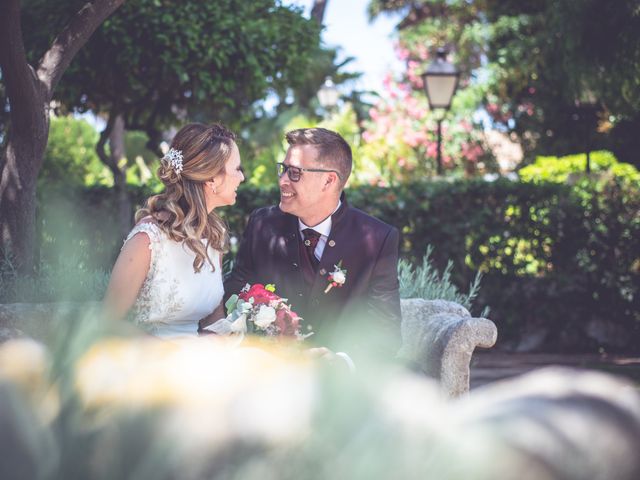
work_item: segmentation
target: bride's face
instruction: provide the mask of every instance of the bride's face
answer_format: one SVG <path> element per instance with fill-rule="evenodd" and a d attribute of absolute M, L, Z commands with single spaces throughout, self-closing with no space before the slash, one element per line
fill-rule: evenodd
<path fill-rule="evenodd" d="M 221 206 L 232 205 L 236 203 L 237 190 L 239 186 L 245 179 L 241 167 L 241 161 L 239 151 L 234 142 L 231 154 L 225 165 L 224 173 L 215 177 L 213 181 L 213 188 L 207 188 L 207 203 L 210 209 Z"/>

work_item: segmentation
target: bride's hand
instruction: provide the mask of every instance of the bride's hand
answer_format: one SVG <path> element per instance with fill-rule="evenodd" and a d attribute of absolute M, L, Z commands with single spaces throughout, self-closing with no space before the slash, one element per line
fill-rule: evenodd
<path fill-rule="evenodd" d="M 203 330 L 214 323 L 218 320 L 225 317 L 225 312 L 223 303 L 221 302 L 212 313 L 205 317 L 199 320 L 198 325 L 198 330 L 200 334 L 204 333 L 205 334 L 214 333 L 212 332 Z"/>

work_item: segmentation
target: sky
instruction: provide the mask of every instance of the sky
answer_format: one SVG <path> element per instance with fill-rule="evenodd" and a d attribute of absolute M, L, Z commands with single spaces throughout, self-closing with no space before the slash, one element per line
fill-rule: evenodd
<path fill-rule="evenodd" d="M 396 16 L 392 17 L 384 15 L 379 17 L 373 22 L 369 22 L 366 11 L 369 0 L 327 0 L 324 23 L 325 27 L 322 38 L 326 46 L 333 47 L 340 47 L 341 55 L 339 61 L 351 55 L 356 59 L 345 67 L 345 71 L 359 71 L 365 74 L 350 89 L 382 91 L 382 78 L 389 71 L 398 72 L 402 70 L 402 64 L 395 56 L 393 48 L 393 38 L 394 28 L 400 18 Z M 283 0 L 284 5 L 296 5 L 304 7 L 305 15 L 309 15 L 314 0 Z"/>

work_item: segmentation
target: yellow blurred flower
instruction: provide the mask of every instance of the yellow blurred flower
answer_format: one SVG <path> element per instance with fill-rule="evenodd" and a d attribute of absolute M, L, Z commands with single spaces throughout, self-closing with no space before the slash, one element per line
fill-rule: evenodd
<path fill-rule="evenodd" d="M 125 410 L 162 411 L 165 428 L 191 448 L 205 448 L 240 437 L 271 443 L 293 442 L 308 432 L 316 380 L 311 362 L 294 348 L 289 349 L 248 341 L 240 347 L 235 347 L 223 338 L 207 337 L 170 341 L 149 338 L 132 340 L 110 339 L 95 344 L 79 361 L 76 366 L 75 385 L 82 403 L 88 412 L 95 413 L 104 420 L 112 413 Z"/>
<path fill-rule="evenodd" d="M 57 415 L 60 405 L 59 393 L 56 385 L 50 384 L 49 372 L 50 364 L 50 356 L 45 346 L 32 339 L 25 338 L 10 340 L 0 346 L 0 380 L 7 381 L 15 385 L 22 394 L 28 399 L 43 421 L 47 422 L 51 420 Z"/>

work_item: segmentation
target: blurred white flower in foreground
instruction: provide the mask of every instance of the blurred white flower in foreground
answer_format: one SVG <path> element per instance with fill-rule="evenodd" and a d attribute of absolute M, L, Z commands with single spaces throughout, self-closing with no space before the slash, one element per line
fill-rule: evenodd
<path fill-rule="evenodd" d="M 308 432 L 316 380 L 310 363 L 301 356 L 292 354 L 285 349 L 269 351 L 253 347 L 232 348 L 223 340 L 209 337 L 170 342 L 148 339 L 138 341 L 108 340 L 94 345 L 78 363 L 76 371 L 76 388 L 86 408 L 90 411 L 121 409 L 167 409 L 166 427 L 179 437 L 182 448 L 207 448 L 244 437 L 269 444 L 294 443 Z"/>

